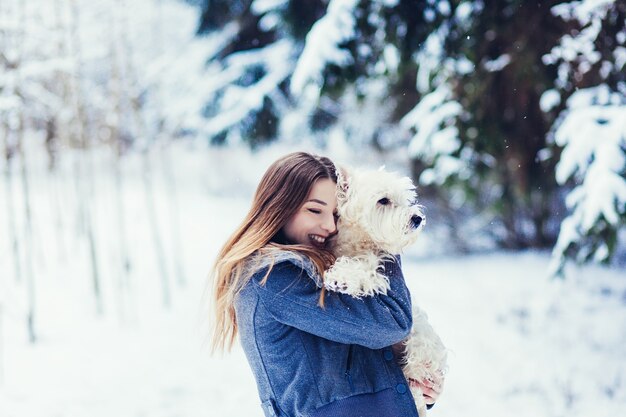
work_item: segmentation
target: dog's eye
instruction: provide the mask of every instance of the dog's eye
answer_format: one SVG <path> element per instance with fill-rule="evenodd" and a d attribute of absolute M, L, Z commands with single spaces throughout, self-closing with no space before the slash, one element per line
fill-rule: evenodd
<path fill-rule="evenodd" d="M 385 205 L 386 205 L 390 204 L 390 200 L 387 198 L 385 197 L 378 200 L 378 204 Z"/>

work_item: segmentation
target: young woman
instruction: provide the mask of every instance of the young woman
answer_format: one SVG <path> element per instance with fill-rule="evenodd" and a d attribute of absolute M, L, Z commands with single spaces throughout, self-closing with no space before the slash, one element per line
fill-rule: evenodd
<path fill-rule="evenodd" d="M 215 320 L 213 349 L 231 349 L 237 334 L 255 376 L 262 406 L 267 417 L 416 417 L 417 410 L 392 346 L 408 336 L 412 323 L 410 295 L 403 278 L 398 259 L 386 265 L 391 287 L 387 294 L 358 299 L 342 294 L 323 291 L 321 276 L 335 259 L 327 248 L 328 242 L 336 232 L 336 174 L 334 165 L 329 159 L 300 152 L 286 155 L 270 166 L 258 186 L 251 209 L 243 222 L 220 251 L 213 271 L 215 290 Z M 424 381 L 411 381 L 421 385 L 429 405 L 435 402 L 441 388 Z"/>

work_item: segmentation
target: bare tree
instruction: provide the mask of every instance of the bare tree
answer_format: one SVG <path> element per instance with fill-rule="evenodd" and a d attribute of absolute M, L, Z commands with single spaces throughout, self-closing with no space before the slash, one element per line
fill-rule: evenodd
<path fill-rule="evenodd" d="M 130 109 L 133 117 L 137 140 L 142 148 L 143 160 L 143 166 L 142 175 L 146 205 L 158 267 L 162 285 L 163 305 L 168 308 L 171 303 L 171 294 L 165 252 L 161 235 L 158 225 L 158 217 L 156 211 L 156 204 L 153 180 L 154 174 L 149 150 L 150 144 L 149 133 L 146 127 L 140 101 L 140 95 L 139 86 L 133 63 L 133 51 L 128 38 L 128 27 L 126 14 L 127 10 L 121 0 L 117 0 L 118 7 L 121 12 L 120 23 L 120 38 L 122 55 L 124 59 L 124 70 L 126 85 L 126 90 L 130 95 L 129 99 Z"/>
<path fill-rule="evenodd" d="M 17 127 L 15 130 L 17 145 L 17 151 L 20 157 L 20 176 L 24 209 L 25 220 L 24 225 L 24 254 L 25 278 L 28 308 L 27 313 L 27 327 L 30 343 L 36 342 L 35 322 L 36 316 L 35 283 L 33 260 L 34 255 L 32 237 L 32 219 L 28 167 L 24 143 L 25 129 L 25 110 L 22 91 L 21 90 L 21 79 L 20 66 L 24 57 L 23 45 L 26 34 L 26 4 L 23 2 L 18 2 L 17 20 L 20 24 L 15 37 L 17 54 L 14 72 L 15 72 L 15 89 L 14 94 L 21 100 L 17 114 Z"/>
<path fill-rule="evenodd" d="M 0 386 L 4 385 L 4 333 L 3 324 L 4 318 L 3 303 L 0 302 Z"/>
<path fill-rule="evenodd" d="M 115 193 L 115 204 L 117 217 L 118 239 L 118 246 L 120 265 L 119 278 L 117 286 L 117 295 L 120 318 L 123 322 L 126 314 L 126 295 L 130 295 L 131 287 L 131 266 L 130 245 L 128 245 L 128 234 L 126 228 L 126 220 L 124 204 L 124 184 L 122 172 L 123 168 L 123 156 L 126 151 L 126 145 L 120 127 L 123 116 L 123 105 L 122 80 L 119 44 L 119 25 L 115 15 L 116 7 L 112 5 L 110 14 L 109 53 L 109 61 L 111 66 L 108 86 L 111 99 L 108 119 L 109 137 L 114 155 L 112 165 L 114 175 Z"/>
<path fill-rule="evenodd" d="M 157 132 L 158 138 L 157 142 L 165 144 L 160 153 L 168 196 L 170 233 L 172 240 L 172 246 L 175 276 L 180 287 L 184 287 L 186 284 L 185 272 L 183 266 L 184 261 L 183 258 L 184 249 L 182 240 L 180 238 L 180 214 L 178 204 L 176 177 L 172 168 L 171 153 L 170 151 L 172 143 L 167 141 L 161 140 L 164 133 L 164 118 L 160 111 L 157 116 L 158 124 Z M 163 19 L 162 0 L 157 0 L 157 4 L 156 11 L 157 15 L 155 19 L 154 42 L 155 45 L 164 45 L 162 37 L 163 33 Z M 161 109 L 160 103 L 162 102 L 160 84 L 156 84 L 154 88 L 153 94 L 154 108 Z M 161 52 L 157 48 L 157 55 Z"/>
<path fill-rule="evenodd" d="M 76 155 L 74 164 L 75 178 L 75 186 L 78 198 L 78 206 L 79 220 L 86 235 L 91 264 L 92 282 L 97 314 L 103 314 L 103 305 L 98 263 L 98 254 L 94 226 L 92 217 L 91 192 L 93 188 L 93 167 L 90 158 L 89 143 L 86 130 L 88 125 L 81 84 L 81 74 L 82 55 L 78 32 L 79 26 L 79 12 L 77 0 L 70 0 L 71 14 L 69 45 L 70 54 L 75 60 L 73 76 L 71 80 L 71 94 L 75 115 L 72 125 L 72 141 L 82 151 Z M 88 185 L 92 185 L 90 190 Z"/>
<path fill-rule="evenodd" d="M 4 148 L 4 155 L 6 163 L 4 179 L 7 198 L 5 202 L 10 243 L 14 265 L 14 275 L 17 282 L 21 282 L 22 274 L 20 260 L 20 242 L 16 225 L 17 224 L 13 201 L 14 192 L 13 189 L 13 161 L 17 151 L 16 144 L 11 141 L 15 139 L 9 136 L 10 128 L 9 124 L 10 110 L 8 105 L 4 105 L 0 112 L 0 131 L 2 135 Z M 10 28 L 0 26 L 0 71 L 5 78 L 9 71 L 14 71 L 17 64 L 8 54 L 9 49 L 15 45 L 10 45 L 10 40 L 15 37 Z M 0 2 L 0 21 L 9 21 L 4 16 L 9 16 L 10 11 Z M 13 91 L 4 91 L 0 90 L 4 97 L 15 96 Z"/>
<path fill-rule="evenodd" d="M 67 259 L 67 250 L 65 246 L 63 220 L 61 204 L 61 189 L 60 185 L 62 178 L 58 162 L 60 157 L 59 152 L 59 146 L 65 132 L 65 127 L 62 118 L 57 116 L 55 112 L 46 123 L 46 149 L 48 153 L 49 161 L 49 173 L 48 177 L 51 183 L 49 190 L 51 197 L 51 202 L 50 207 L 54 207 L 55 219 L 57 248 L 62 259 Z M 63 14 L 63 0 L 54 0 L 54 6 L 55 30 L 58 36 L 57 53 L 59 57 L 66 58 L 68 54 L 65 36 L 62 36 L 66 30 Z M 69 82 L 70 74 L 66 71 L 56 71 L 55 81 L 60 99 L 62 103 L 68 103 L 70 90 Z"/>

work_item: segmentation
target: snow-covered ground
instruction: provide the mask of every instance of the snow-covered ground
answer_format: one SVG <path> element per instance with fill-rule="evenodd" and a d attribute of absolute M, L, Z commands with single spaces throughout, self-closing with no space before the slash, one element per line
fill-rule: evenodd
<path fill-rule="evenodd" d="M 5 201 L 8 196 L 5 181 L 0 188 L 0 417 L 128 417 L 263 416 L 252 375 L 239 347 L 225 356 L 210 356 L 208 346 L 206 276 L 215 252 L 246 213 L 255 184 L 269 163 L 288 149 L 275 146 L 255 155 L 236 149 L 208 149 L 194 145 L 180 145 L 161 153 L 155 149 L 149 156 L 154 196 L 150 200 L 142 175 L 146 161 L 134 154 L 123 160 L 122 195 L 131 271 L 123 274 L 112 158 L 100 150 L 93 155 L 93 193 L 89 193 L 102 291 L 102 314 L 98 314 L 92 288 L 91 263 L 86 239 L 79 222 L 71 152 L 64 150 L 60 172 L 55 177 L 45 172 L 42 152 L 32 151 L 30 193 L 33 222 L 32 253 L 35 289 L 37 343 L 29 344 L 25 320 L 28 303 L 25 281 L 25 245 L 20 246 L 23 281 L 16 281 Z M 404 270 L 415 301 L 423 307 L 451 351 L 449 372 L 444 393 L 430 415 L 437 416 L 624 416 L 626 404 L 626 272 L 594 266 L 571 270 L 567 281 L 548 280 L 549 253 L 493 253 L 470 256 L 431 255 L 427 248 L 443 246 L 430 223 L 416 246 L 404 255 Z M 25 225 L 20 182 L 14 177 L 12 197 L 18 234 L 24 236 Z M 147 208 L 153 205 L 165 256 L 159 260 Z M 184 286 L 176 279 L 174 229 L 180 233 Z M 171 194 L 162 167 L 167 159 L 171 160 L 176 192 Z M 170 287 L 171 307 L 163 308 L 163 290 Z M 178 203 L 178 220 L 171 221 L 173 195 Z"/>

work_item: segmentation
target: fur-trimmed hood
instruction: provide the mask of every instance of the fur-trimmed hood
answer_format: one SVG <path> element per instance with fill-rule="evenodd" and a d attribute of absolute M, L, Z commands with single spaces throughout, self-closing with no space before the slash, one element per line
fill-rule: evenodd
<path fill-rule="evenodd" d="M 319 274 L 315 265 L 307 256 L 294 251 L 287 250 L 276 248 L 266 248 L 261 251 L 257 251 L 247 258 L 243 265 L 242 275 L 244 276 L 246 281 L 257 272 L 268 267 L 272 267 L 284 262 L 290 262 L 305 271 L 309 277 L 313 280 L 318 288 L 323 288 L 323 279 Z"/>

